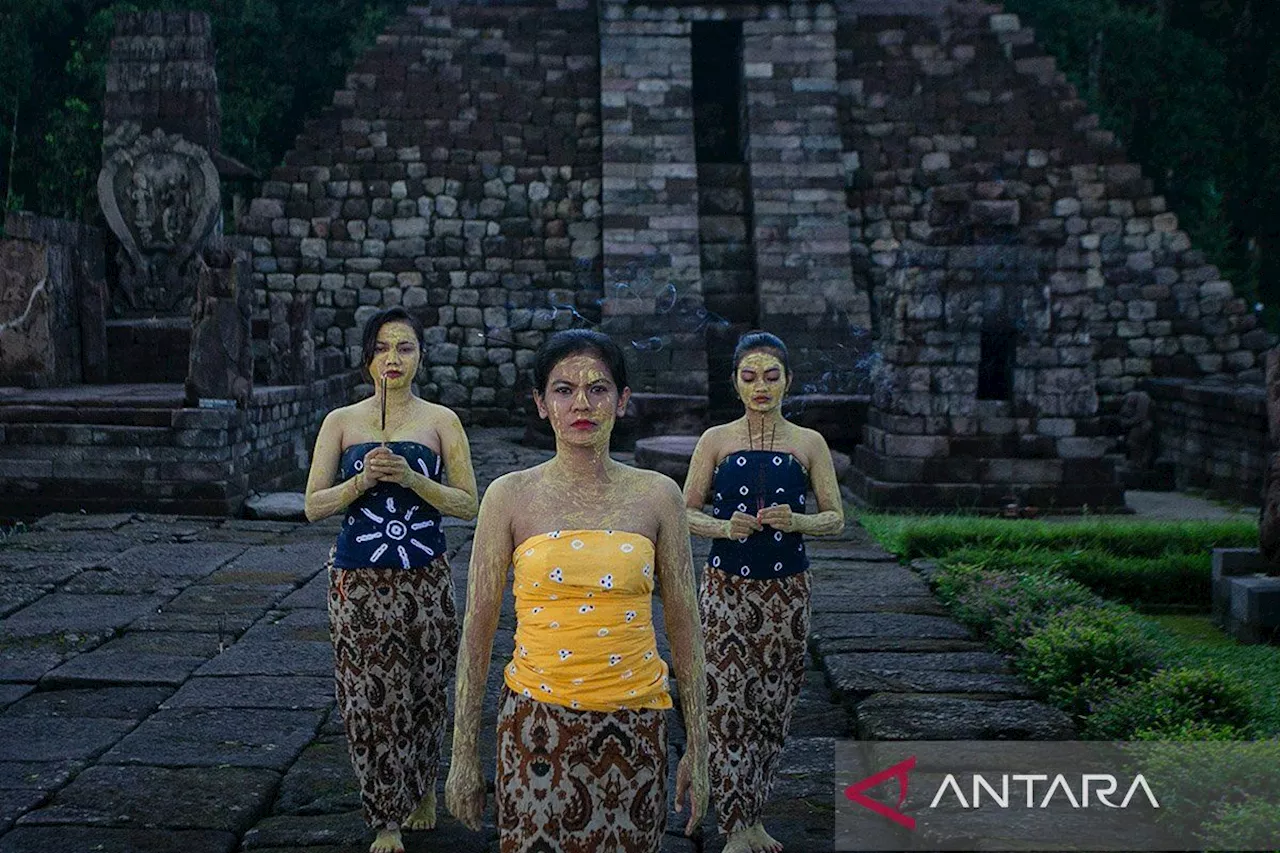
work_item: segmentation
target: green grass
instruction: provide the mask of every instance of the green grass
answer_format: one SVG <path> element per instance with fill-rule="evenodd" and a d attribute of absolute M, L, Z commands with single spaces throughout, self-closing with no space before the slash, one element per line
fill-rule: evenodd
<path fill-rule="evenodd" d="M 1158 557 L 1173 553 L 1202 554 L 1215 547 L 1248 547 L 1258 544 L 1257 522 L 1250 519 L 1223 521 L 1149 521 L 1098 517 L 1066 522 L 1048 522 L 958 515 L 918 516 L 864 514 L 858 519 L 865 529 L 886 548 L 904 558 L 939 556 L 963 547 L 1012 548 L 1036 546 L 1058 550 L 1098 549 L 1118 557 Z"/>
<path fill-rule="evenodd" d="M 1026 547 L 967 546 L 947 553 L 938 558 L 947 565 L 961 564 L 1000 571 L 1020 572 L 1050 572 L 1075 580 L 1102 596 L 1126 602 L 1140 608 L 1171 608 L 1208 610 L 1210 598 L 1211 553 L 1168 553 L 1157 557 L 1117 556 L 1102 548 L 1094 547 L 1060 550 L 1038 545 Z"/>
<path fill-rule="evenodd" d="M 1247 645 L 1239 643 L 1219 630 L 1206 616 L 1147 616 L 1162 629 L 1157 635 L 1169 665 L 1216 667 L 1238 677 L 1250 687 L 1255 699 L 1255 721 L 1261 737 L 1280 737 L 1280 647 L 1265 644 Z"/>

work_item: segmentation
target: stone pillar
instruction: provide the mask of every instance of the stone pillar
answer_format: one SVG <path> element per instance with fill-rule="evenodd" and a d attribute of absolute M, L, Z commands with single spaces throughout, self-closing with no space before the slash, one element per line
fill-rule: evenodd
<path fill-rule="evenodd" d="M 819 382 L 810 391 L 848 393 L 859 389 L 861 375 L 855 377 L 870 323 L 868 293 L 854 287 L 841 140 L 837 112 L 835 12 L 829 3 L 814 6 L 813 16 L 744 21 L 743 27 L 751 196 L 754 219 L 754 245 L 761 326 L 782 336 L 791 347 L 797 373 L 795 391 Z"/>
<path fill-rule="evenodd" d="M 699 252 L 696 157 L 692 97 L 691 26 L 683 22 L 632 19 L 624 4 L 611 4 L 601 24 L 601 114 L 603 133 L 602 187 L 604 276 L 603 329 L 629 350 L 633 390 L 703 396 L 707 393 L 707 359 L 700 313 L 703 306 Z"/>
<path fill-rule="evenodd" d="M 185 384 L 187 406 L 200 406 L 202 400 L 234 400 L 240 408 L 245 408 L 252 390 L 253 364 L 251 341 L 252 289 L 248 256 L 217 251 L 210 254 L 211 265 L 201 258 L 195 260 L 196 297 L 192 307 L 192 332 L 188 373 Z"/>
<path fill-rule="evenodd" d="M 1260 545 L 1262 553 L 1271 564 L 1280 566 L 1280 348 L 1273 348 L 1265 356 L 1268 432 L 1270 456 L 1265 476 L 1260 523 Z"/>
<path fill-rule="evenodd" d="M 287 295 L 272 294 L 269 300 L 268 385 L 297 385 L 310 383 L 315 377 L 315 349 L 312 336 L 314 303 L 303 294 L 295 295 L 291 300 Z"/>
<path fill-rule="evenodd" d="M 145 134 L 157 128 L 178 135 L 216 155 L 220 149 L 220 111 L 211 27 L 207 12 L 119 12 L 115 16 L 116 29 L 106 76 L 106 96 L 104 100 L 104 137 L 109 137 L 126 123 L 136 124 Z"/>
<path fill-rule="evenodd" d="M 187 314 L 195 289 L 196 266 L 187 264 L 201 251 L 220 220 L 220 184 L 213 158 L 219 156 L 220 111 L 208 14 L 148 12 L 120 14 L 116 19 L 116 32 L 107 71 L 104 117 L 103 167 L 98 180 L 98 195 L 106 221 L 119 242 L 120 277 L 112 298 L 115 315 L 151 317 L 161 314 Z"/>

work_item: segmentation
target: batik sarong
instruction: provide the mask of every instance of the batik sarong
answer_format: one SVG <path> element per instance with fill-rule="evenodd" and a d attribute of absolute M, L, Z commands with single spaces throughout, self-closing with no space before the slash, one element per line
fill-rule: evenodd
<path fill-rule="evenodd" d="M 759 823 L 772 786 L 796 701 L 803 685 L 810 614 L 810 579 L 807 571 L 774 579 L 750 580 L 707 567 L 701 578 L 699 602 L 706 649 L 710 792 L 720 833 L 729 834 Z"/>
<path fill-rule="evenodd" d="M 666 826 L 667 726 L 664 710 L 622 710 L 610 712 L 576 710 L 527 698 L 504 687 L 499 706 L 495 792 L 501 853 L 657 853 Z"/>
<path fill-rule="evenodd" d="M 425 794 L 435 790 L 446 719 L 446 688 L 457 658 L 458 628 L 451 573 L 447 562 L 442 556 L 423 569 L 329 569 L 328 611 L 334 651 L 337 704 L 344 723 L 352 765 L 359 782 L 365 819 L 376 830 L 402 825 Z"/>

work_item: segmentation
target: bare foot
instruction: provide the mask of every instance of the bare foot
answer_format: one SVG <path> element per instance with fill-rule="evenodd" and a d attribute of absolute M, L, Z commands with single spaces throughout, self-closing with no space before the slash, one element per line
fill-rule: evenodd
<path fill-rule="evenodd" d="M 762 824 L 757 824 L 748 828 L 732 833 L 729 837 L 722 853 L 781 853 L 783 846 L 765 831 Z"/>
<path fill-rule="evenodd" d="M 783 850 L 783 845 L 771 836 L 764 828 L 762 824 L 757 824 L 754 828 L 758 831 L 759 845 L 758 849 L 764 853 L 781 853 Z"/>
<path fill-rule="evenodd" d="M 406 853 L 399 829 L 379 830 L 369 849 L 370 853 Z"/>
<path fill-rule="evenodd" d="M 435 828 L 437 819 L 435 794 L 433 790 L 424 796 L 412 814 L 407 817 L 403 823 L 403 828 L 412 831 L 430 830 Z"/>

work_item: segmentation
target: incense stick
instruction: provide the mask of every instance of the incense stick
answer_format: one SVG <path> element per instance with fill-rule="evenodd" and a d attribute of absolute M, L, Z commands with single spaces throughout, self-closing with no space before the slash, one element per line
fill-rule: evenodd
<path fill-rule="evenodd" d="M 382 385 L 381 414 L 381 422 L 382 442 L 385 447 L 386 444 L 386 428 L 387 406 L 387 378 L 385 373 L 381 375 Z"/>

